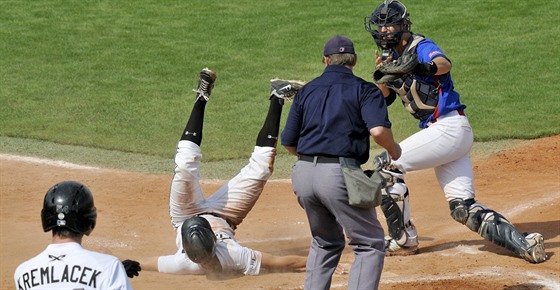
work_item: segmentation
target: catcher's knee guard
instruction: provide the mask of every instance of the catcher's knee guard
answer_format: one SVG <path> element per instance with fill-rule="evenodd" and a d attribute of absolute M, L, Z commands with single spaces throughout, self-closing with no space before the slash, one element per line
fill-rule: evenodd
<path fill-rule="evenodd" d="M 463 224 L 466 224 L 469 217 L 469 210 L 470 206 L 474 204 L 475 200 L 474 199 L 470 199 L 464 200 L 456 198 L 450 201 L 449 200 L 449 205 L 451 213 L 451 215 L 454 220 Z M 472 230 L 475 231 L 477 230 Z"/>
<path fill-rule="evenodd" d="M 409 237 L 416 237 L 415 227 L 410 220 L 408 205 L 408 197 L 409 193 L 407 187 L 402 178 L 402 173 L 384 170 L 384 174 L 391 174 L 393 178 L 396 182 L 392 183 L 382 191 L 382 195 L 381 208 L 385 216 L 387 224 L 389 235 L 399 246 L 409 245 Z M 416 243 L 416 241 L 410 241 L 412 243 Z"/>
<path fill-rule="evenodd" d="M 516 230 L 516 228 L 502 215 L 488 208 L 472 199 L 463 200 L 459 199 L 454 199 L 449 202 L 452 218 L 465 225 L 471 230 L 477 233 L 487 240 L 506 248 L 522 256 L 527 252 L 530 246 L 524 236 Z"/>

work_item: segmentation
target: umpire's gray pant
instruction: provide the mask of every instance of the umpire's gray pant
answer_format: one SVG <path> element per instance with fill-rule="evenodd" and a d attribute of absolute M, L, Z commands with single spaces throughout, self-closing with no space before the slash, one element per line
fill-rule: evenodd
<path fill-rule="evenodd" d="M 330 289 L 332 276 L 337 266 L 345 246 L 344 230 L 349 240 L 349 244 L 353 249 L 355 258 L 349 273 L 348 289 L 378 289 L 381 274 L 384 263 L 385 252 L 384 247 L 384 232 L 377 218 L 376 210 L 353 207 L 348 204 L 348 197 L 341 166 L 337 163 L 315 163 L 300 160 L 294 164 L 292 174 L 292 185 L 299 203 L 305 210 L 310 226 L 312 239 L 306 267 L 306 275 L 304 289 Z"/>

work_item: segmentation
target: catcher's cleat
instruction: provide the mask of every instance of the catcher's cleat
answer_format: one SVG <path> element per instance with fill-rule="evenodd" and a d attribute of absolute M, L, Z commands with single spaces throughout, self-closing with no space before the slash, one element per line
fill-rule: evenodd
<path fill-rule="evenodd" d="M 207 68 L 205 68 L 201 70 L 197 89 L 193 89 L 193 91 L 197 93 L 196 101 L 197 100 L 201 99 L 199 98 L 204 98 L 205 101 L 209 101 L 208 100 L 211 94 L 211 90 L 213 89 L 216 78 L 217 77 L 215 72 Z"/>
<path fill-rule="evenodd" d="M 305 85 L 305 82 L 297 80 L 284 80 L 275 78 L 271 80 L 271 87 L 270 98 L 275 97 L 281 100 L 282 104 L 284 100 L 291 100 L 295 95 L 299 89 Z"/>
<path fill-rule="evenodd" d="M 532 263 L 540 263 L 546 261 L 548 257 L 545 251 L 544 244 L 544 240 L 543 236 L 539 233 L 532 233 L 525 236 L 526 241 L 528 242 L 530 246 L 525 254 L 522 254 L 522 257 L 526 260 Z"/>
<path fill-rule="evenodd" d="M 414 255 L 418 253 L 418 244 L 417 239 L 413 239 L 409 238 L 407 242 L 407 246 L 401 246 L 393 239 L 389 236 L 385 236 L 385 244 L 386 256 L 405 256 Z"/>

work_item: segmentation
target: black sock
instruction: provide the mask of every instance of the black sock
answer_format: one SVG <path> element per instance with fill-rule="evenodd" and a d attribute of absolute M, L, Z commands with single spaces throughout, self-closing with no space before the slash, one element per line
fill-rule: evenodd
<path fill-rule="evenodd" d="M 183 133 L 181 136 L 180 140 L 186 140 L 191 141 L 196 144 L 200 146 L 202 139 L 202 133 L 204 116 L 205 108 L 207 102 L 202 100 L 197 100 L 194 105 L 192 109 L 191 114 L 189 118 Z"/>
<path fill-rule="evenodd" d="M 278 139 L 280 123 L 281 116 L 283 105 L 279 103 L 276 98 L 271 98 L 270 103 L 269 110 L 263 126 L 260 131 L 257 137 L 256 142 L 256 146 L 265 147 L 276 147 Z"/>

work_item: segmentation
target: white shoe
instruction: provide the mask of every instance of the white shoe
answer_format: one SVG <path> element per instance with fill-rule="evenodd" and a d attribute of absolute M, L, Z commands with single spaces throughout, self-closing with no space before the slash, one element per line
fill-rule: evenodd
<path fill-rule="evenodd" d="M 532 263 L 541 263 L 547 260 L 548 257 L 545 251 L 544 244 L 544 240 L 543 236 L 539 233 L 532 233 L 525 236 L 526 241 L 528 242 L 530 246 L 526 253 L 522 257 L 526 260 Z"/>
<path fill-rule="evenodd" d="M 408 243 L 411 240 L 407 241 L 407 244 L 409 245 L 404 246 L 400 246 L 397 242 L 397 241 L 386 235 L 385 240 L 385 244 L 386 256 L 403 256 L 414 255 L 418 253 L 418 243 L 416 239 L 415 238 L 412 242 Z"/>
<path fill-rule="evenodd" d="M 413 255 L 418 253 L 418 242 L 416 229 L 411 220 L 405 227 L 402 236 L 398 241 L 388 236 L 385 237 L 385 248 L 387 256 L 404 256 Z"/>

